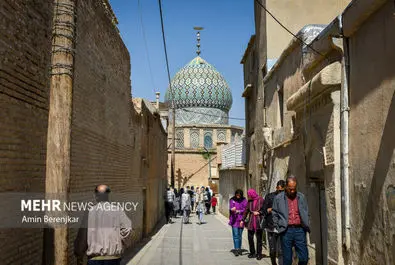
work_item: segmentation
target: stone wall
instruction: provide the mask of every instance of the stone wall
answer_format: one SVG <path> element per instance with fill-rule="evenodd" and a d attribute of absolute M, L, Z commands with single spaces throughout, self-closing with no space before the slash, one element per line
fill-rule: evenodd
<path fill-rule="evenodd" d="M 349 141 L 350 154 L 351 228 L 351 254 L 350 261 L 362 265 L 395 264 L 395 215 L 394 208 L 390 203 L 394 201 L 395 171 L 394 142 L 393 138 L 395 134 L 395 54 L 392 48 L 395 44 L 395 36 L 394 5 L 393 1 L 361 1 L 360 6 L 356 5 L 346 10 L 344 16 L 344 25 L 349 37 L 350 63 L 350 132 Z"/>
<path fill-rule="evenodd" d="M 51 32 L 53 0 L 36 1 L 23 0 L 2 0 L 0 4 L 0 139 L 0 192 L 44 192 L 45 186 L 46 137 L 47 133 L 49 96 L 49 75 L 51 55 Z M 18 229 L 0 229 L 0 242 L 1 263 L 8 264 L 41 264 L 43 239 L 43 229 Z M 12 209 L 2 208 L 2 214 L 10 214 L 18 209 Z"/>
<path fill-rule="evenodd" d="M 227 169 L 219 170 L 219 204 L 218 208 L 221 213 L 229 218 L 229 199 L 234 196 L 235 190 L 239 189 L 243 190 L 245 198 L 247 193 L 247 186 L 246 173 L 244 168 L 233 168 Z"/>

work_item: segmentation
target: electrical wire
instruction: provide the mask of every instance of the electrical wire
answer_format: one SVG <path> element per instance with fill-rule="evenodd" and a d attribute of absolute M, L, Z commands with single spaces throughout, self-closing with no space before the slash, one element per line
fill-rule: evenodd
<path fill-rule="evenodd" d="M 141 4 L 140 0 L 138 0 L 138 9 L 142 31 L 143 39 L 146 53 L 148 64 L 150 76 L 153 92 L 156 94 L 157 91 L 153 76 L 152 68 L 151 66 L 151 62 L 148 49 L 147 40 L 145 32 L 145 29 L 143 21 L 142 10 Z"/>
<path fill-rule="evenodd" d="M 297 39 L 303 44 L 310 48 L 310 49 L 318 54 L 323 57 L 325 57 L 324 55 L 315 49 L 309 44 L 308 44 L 302 39 L 296 35 L 290 30 L 281 22 L 259 1 L 261 0 L 255 0 L 256 3 L 265 10 L 265 12 L 269 14 L 280 26 L 290 34 Z"/>
<path fill-rule="evenodd" d="M 169 89 L 172 96 L 171 99 L 172 104 L 172 108 L 175 108 L 174 101 L 174 95 L 173 90 L 171 84 L 171 79 L 170 74 L 168 57 L 167 50 L 166 40 L 165 35 L 163 18 L 162 5 L 161 0 L 158 0 L 160 15 L 161 24 L 162 36 L 164 48 L 166 65 L 167 72 L 169 85 Z"/>

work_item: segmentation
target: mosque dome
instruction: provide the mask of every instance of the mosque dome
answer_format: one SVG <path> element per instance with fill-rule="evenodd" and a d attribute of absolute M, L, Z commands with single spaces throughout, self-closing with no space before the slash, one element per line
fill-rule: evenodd
<path fill-rule="evenodd" d="M 211 65 L 199 56 L 197 56 L 191 61 L 177 72 L 171 82 L 172 94 L 169 87 L 166 92 L 165 96 L 165 100 L 170 107 L 173 99 L 176 110 L 176 124 L 228 124 L 228 113 L 232 105 L 232 94 L 223 76 Z"/>

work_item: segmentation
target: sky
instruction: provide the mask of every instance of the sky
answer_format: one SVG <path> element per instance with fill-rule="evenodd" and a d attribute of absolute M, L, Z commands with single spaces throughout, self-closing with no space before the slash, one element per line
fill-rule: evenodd
<path fill-rule="evenodd" d="M 196 33 L 193 29 L 194 26 L 200 26 L 205 28 L 201 32 L 201 57 L 214 66 L 224 77 L 232 91 L 233 99 L 233 104 L 230 112 L 230 124 L 245 127 L 245 121 L 231 118 L 244 118 L 245 111 L 244 106 L 244 100 L 241 96 L 244 89 L 243 72 L 241 60 L 250 38 L 254 33 L 254 19 L 253 0 L 162 0 L 162 9 L 170 72 L 171 78 L 175 75 L 177 71 L 196 56 Z M 149 100 L 155 100 L 155 92 L 160 91 L 162 102 L 169 83 L 167 73 L 163 44 L 158 0 L 110 0 L 111 5 L 118 20 L 118 26 L 121 36 L 129 51 L 131 58 L 131 66 L 132 96 L 145 98 Z"/>

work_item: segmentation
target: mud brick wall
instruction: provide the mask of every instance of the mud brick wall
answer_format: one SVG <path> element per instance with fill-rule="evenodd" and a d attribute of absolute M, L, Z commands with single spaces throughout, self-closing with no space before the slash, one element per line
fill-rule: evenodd
<path fill-rule="evenodd" d="M 0 192 L 43 192 L 45 187 L 45 171 L 47 122 L 48 117 L 49 76 L 51 53 L 52 0 L 1 0 L 0 5 Z M 41 264 L 43 237 L 43 231 L 39 229 L 22 229 L 0 229 L 0 252 L 2 264 Z M 10 210 L 2 207 L 2 214 L 12 214 Z"/>

